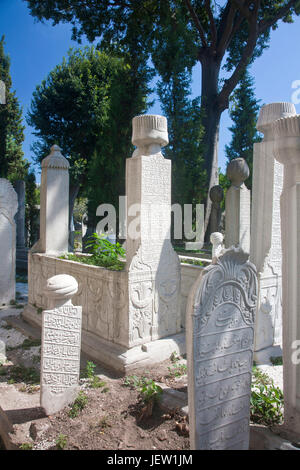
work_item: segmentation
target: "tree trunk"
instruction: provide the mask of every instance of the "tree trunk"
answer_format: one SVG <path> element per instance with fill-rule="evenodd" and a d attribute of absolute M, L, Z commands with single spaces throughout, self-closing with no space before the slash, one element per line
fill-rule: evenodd
<path fill-rule="evenodd" d="M 220 68 L 220 62 L 210 55 L 201 58 L 202 72 L 202 85 L 201 104 L 202 122 L 204 134 L 202 141 L 203 145 L 204 168 L 207 173 L 207 178 L 208 190 L 206 204 L 204 227 L 203 235 L 207 232 L 211 210 L 211 202 L 209 196 L 209 191 L 212 186 L 217 185 L 219 181 L 218 172 L 218 153 L 219 131 L 220 120 L 222 112 L 226 107 L 222 109 L 218 101 L 218 87 Z"/>

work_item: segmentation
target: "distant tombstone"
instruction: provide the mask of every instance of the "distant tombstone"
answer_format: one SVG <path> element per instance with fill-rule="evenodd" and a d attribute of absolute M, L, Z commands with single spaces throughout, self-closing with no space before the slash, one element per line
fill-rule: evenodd
<path fill-rule="evenodd" d="M 214 259 L 212 264 L 204 269 L 190 292 L 187 307 L 187 343 L 190 440 L 192 449 L 215 450 L 248 449 L 249 439 L 250 404 L 255 314 L 257 289 L 256 267 L 248 261 L 248 255 L 239 248 L 231 247 L 218 259 Z"/>
<path fill-rule="evenodd" d="M 4 341 L 2 340 L 0 340 L 0 365 L 4 363 L 6 360 L 6 346 Z"/>
<path fill-rule="evenodd" d="M 6 89 L 5 84 L 1 79 L 0 81 L 0 104 L 6 104 L 6 94 L 5 96 Z"/>
<path fill-rule="evenodd" d="M 16 226 L 14 218 L 18 207 L 18 202 L 17 195 L 13 187 L 9 181 L 3 178 L 0 178 L 0 258 L 1 262 L 0 267 L 0 305 L 6 304 L 15 299 L 15 275 L 16 253 Z"/>
<path fill-rule="evenodd" d="M 18 248 L 25 248 L 25 180 L 17 180 L 14 184 L 14 188 L 17 194 L 18 198 L 18 209 L 17 213 L 15 217 L 16 223 L 16 242 Z"/>
<path fill-rule="evenodd" d="M 78 291 L 78 285 L 76 280 L 71 276 L 63 274 L 54 276 L 48 279 L 45 294 L 49 300 L 49 309 L 43 311 L 42 330 L 41 382 L 41 390 L 40 403 L 48 416 L 59 411 L 74 401 L 78 393 L 79 382 L 81 338 L 82 306 L 73 306 L 71 302 L 71 297 Z"/>
<path fill-rule="evenodd" d="M 232 160 L 231 160 L 227 167 L 226 173 L 231 183 L 231 185 L 226 194 L 225 205 L 226 214 L 225 225 L 225 247 L 228 248 L 234 245 L 239 245 L 245 252 L 250 253 L 250 217 L 251 193 L 245 185 L 244 182 L 249 176 L 250 172 L 246 161 L 242 158 L 237 158 Z"/>
<path fill-rule="evenodd" d="M 210 233 L 219 232 L 220 232 L 221 218 L 222 212 L 221 207 L 221 203 L 224 197 L 224 193 L 223 189 L 220 185 L 216 185 L 211 188 L 209 193 L 212 203 L 210 219 Z"/>

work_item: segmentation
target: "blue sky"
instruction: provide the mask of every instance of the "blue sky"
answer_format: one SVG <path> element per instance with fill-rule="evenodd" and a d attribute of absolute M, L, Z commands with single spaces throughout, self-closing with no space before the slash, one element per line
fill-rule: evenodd
<path fill-rule="evenodd" d="M 50 23 L 44 24 L 36 22 L 30 15 L 26 3 L 21 0 L 0 0 L 0 36 L 5 35 L 5 52 L 11 57 L 11 74 L 14 88 L 25 115 L 30 105 L 32 94 L 35 88 L 62 59 L 70 47 L 79 47 L 76 42 L 71 41 L 71 29 L 69 25 L 62 24 L 52 27 Z M 261 100 L 261 104 L 279 101 L 293 101 L 293 96 L 298 98 L 297 90 L 300 86 L 300 54 L 299 50 L 300 38 L 300 18 L 296 18 L 294 24 L 286 24 L 280 23 L 278 29 L 272 33 L 270 47 L 264 51 L 263 56 L 255 61 L 251 68 L 251 72 L 255 79 L 256 97 Z M 221 123 L 219 149 L 219 165 L 224 171 L 226 162 L 224 152 L 225 145 L 230 142 L 231 134 L 228 128 L 232 124 L 227 112 L 223 112 Z M 23 120 L 26 126 L 23 150 L 27 159 L 32 162 L 32 154 L 30 147 L 35 138 L 31 133 L 32 129 Z M 199 96 L 201 88 L 200 66 L 196 66 L 194 71 L 193 78 L 193 96 Z M 150 112 L 160 114 L 160 107 L 157 99 Z M 295 103 L 297 111 L 300 114 L 300 104 Z M 38 169 L 35 170 L 39 181 Z M 293 82 L 297 89 L 292 88 Z M 83 40 L 83 45 L 88 43 Z"/>

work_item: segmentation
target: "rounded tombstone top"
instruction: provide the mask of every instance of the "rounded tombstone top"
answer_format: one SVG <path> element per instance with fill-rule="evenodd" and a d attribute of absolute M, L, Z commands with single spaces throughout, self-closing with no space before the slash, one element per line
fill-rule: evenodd
<path fill-rule="evenodd" d="M 224 194 L 223 188 L 219 185 L 216 185 L 211 188 L 209 193 L 211 201 L 215 203 L 219 203 L 223 200 Z"/>
<path fill-rule="evenodd" d="M 158 115 L 140 115 L 133 118 L 132 123 L 132 144 L 138 147 L 141 147 L 153 144 L 157 144 L 163 147 L 167 145 L 169 141 L 168 138 L 167 120 L 166 117 Z"/>
<path fill-rule="evenodd" d="M 290 116 L 296 115 L 296 109 L 294 104 L 287 102 L 278 102 L 276 103 L 272 103 L 265 105 L 261 107 L 256 126 L 258 131 L 263 133 L 266 135 L 268 131 L 272 129 L 272 123 L 278 119 Z"/>
<path fill-rule="evenodd" d="M 16 192 L 12 184 L 8 180 L 4 178 L 0 178 L 0 212 L 3 208 L 9 215 L 12 220 L 18 209 L 18 197 Z"/>
<path fill-rule="evenodd" d="M 250 171 L 247 163 L 245 159 L 240 157 L 241 158 L 237 158 L 230 161 L 227 167 L 226 173 L 228 177 L 234 186 L 238 187 L 242 185 L 245 180 L 249 177 L 250 173 Z"/>
<path fill-rule="evenodd" d="M 42 160 L 42 168 L 50 168 L 63 169 L 67 170 L 70 166 L 68 160 L 61 154 L 61 150 L 59 146 L 55 144 L 56 145 L 51 146 L 50 153 L 46 158 Z"/>
<path fill-rule="evenodd" d="M 62 274 L 53 276 L 47 280 L 45 291 L 45 295 L 51 300 L 60 301 L 58 300 L 63 300 L 67 301 L 69 299 L 74 295 L 75 295 L 78 290 L 78 283 L 74 277 L 66 274 Z"/>
<path fill-rule="evenodd" d="M 276 159 L 280 162 L 284 164 L 296 164 L 300 163 L 300 115 L 297 115 L 279 119 L 273 123 L 272 128 L 274 135 L 274 155 Z"/>
<path fill-rule="evenodd" d="M 219 244 L 223 243 L 224 237 L 222 233 L 218 232 L 212 232 L 210 236 L 210 242 L 211 242 L 213 246 L 217 245 L 221 245 Z"/>

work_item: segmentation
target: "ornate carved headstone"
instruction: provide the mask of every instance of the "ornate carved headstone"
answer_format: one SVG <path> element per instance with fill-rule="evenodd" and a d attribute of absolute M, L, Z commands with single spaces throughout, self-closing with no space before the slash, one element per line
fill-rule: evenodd
<path fill-rule="evenodd" d="M 190 292 L 187 307 L 187 343 L 189 415 L 191 448 L 212 450 L 233 449 L 248 449 L 249 439 L 250 401 L 254 332 L 254 321 L 256 304 L 257 286 L 256 270 L 253 264 L 248 261 L 248 255 L 239 248 L 232 247 L 224 252 L 219 259 L 215 258 L 212 264 L 204 269 Z"/>
<path fill-rule="evenodd" d="M 292 103 L 279 102 L 265 105 L 261 108 L 257 123 L 257 129 L 264 134 L 263 141 L 254 144 L 253 155 L 252 201 L 251 226 L 251 244 L 250 259 L 257 267 L 259 289 L 255 333 L 255 349 L 254 358 L 259 363 L 264 363 L 271 356 L 282 353 L 280 346 L 282 345 L 282 258 L 280 216 L 280 199 L 283 183 L 283 165 L 274 159 L 274 136 L 272 130 L 272 124 L 279 118 L 295 115 L 297 111 Z"/>
<path fill-rule="evenodd" d="M 277 161 L 284 165 L 284 178 L 280 204 L 281 218 L 282 258 L 282 316 L 283 338 L 283 381 L 284 403 L 284 425 L 289 430 L 300 435 L 300 375 L 299 352 L 300 326 L 299 318 L 300 294 L 300 177 L 300 115 L 280 118 L 273 123 L 272 128 L 274 135 L 274 154 Z"/>
<path fill-rule="evenodd" d="M 71 302 L 71 297 L 76 294 L 78 287 L 77 281 L 71 276 L 63 274 L 54 276 L 48 279 L 45 293 L 49 300 L 49 309 L 43 311 L 42 330 L 41 382 L 41 394 L 40 398 L 41 404 L 48 416 L 59 411 L 67 405 L 75 400 L 78 393 L 80 362 L 81 336 L 82 306 L 73 306 Z"/>
<path fill-rule="evenodd" d="M 14 217 L 17 211 L 18 205 L 17 195 L 10 182 L 6 179 L 0 178 L 0 258 L 1 262 L 0 269 L 0 305 L 6 304 L 15 299 L 15 275 L 16 253 L 16 227 Z"/>
<path fill-rule="evenodd" d="M 132 141 L 137 147 L 132 157 L 126 161 L 127 224 L 127 265 L 129 280 L 129 347 L 142 343 L 175 334 L 181 330 L 180 299 L 180 265 L 178 255 L 174 252 L 170 239 L 171 215 L 171 161 L 164 158 L 160 148 L 168 143 L 167 122 L 165 117 L 153 115 L 144 115 L 133 118 L 133 134 Z"/>
<path fill-rule="evenodd" d="M 232 160 L 227 167 L 227 175 L 232 184 L 226 193 L 225 206 L 225 246 L 228 248 L 234 245 L 239 245 L 245 252 L 250 253 L 250 196 L 251 194 L 243 182 L 250 176 L 249 168 L 246 162 L 243 158 L 237 158 Z"/>

